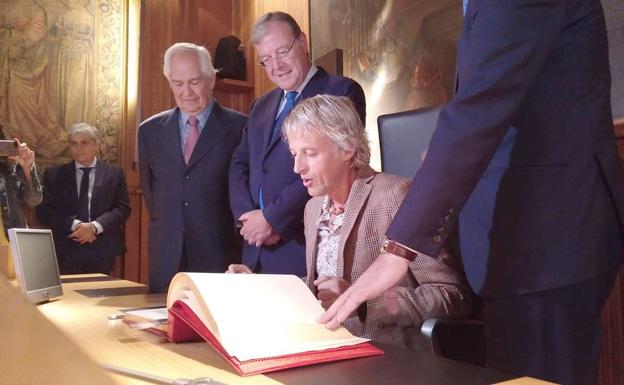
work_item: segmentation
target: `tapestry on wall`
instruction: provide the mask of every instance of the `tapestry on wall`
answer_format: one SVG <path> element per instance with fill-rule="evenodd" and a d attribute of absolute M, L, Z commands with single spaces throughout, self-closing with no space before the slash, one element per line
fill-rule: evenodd
<path fill-rule="evenodd" d="M 71 160 L 67 139 L 67 131 L 73 123 L 86 122 L 99 128 L 101 142 L 100 152 L 103 159 L 114 162 L 118 161 L 118 138 L 122 122 L 124 57 L 124 0 L 0 0 L 0 127 L 4 138 L 18 138 L 27 143 L 36 152 L 37 162 L 43 168 Z"/>

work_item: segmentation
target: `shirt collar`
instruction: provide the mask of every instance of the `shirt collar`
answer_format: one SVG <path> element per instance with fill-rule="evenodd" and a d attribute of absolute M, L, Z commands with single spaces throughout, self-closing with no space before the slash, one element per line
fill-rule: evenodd
<path fill-rule="evenodd" d="M 318 70 L 318 69 L 319 68 L 312 64 L 304 80 L 296 90 L 299 96 L 300 95 L 305 87 L 306 87 L 310 80 Z M 284 90 L 283 89 L 284 97 L 288 91 Z"/>
<path fill-rule="evenodd" d="M 329 196 L 325 195 L 321 208 L 321 214 L 316 222 L 319 229 L 330 229 L 330 221 L 333 226 L 333 230 L 330 230 L 330 233 L 336 232 L 340 228 L 342 227 L 345 217 L 345 213 L 343 212 L 337 215 L 332 218 L 330 208 L 333 202 Z"/>
<path fill-rule="evenodd" d="M 88 167 L 95 168 L 97 161 L 97 157 L 95 157 L 93 161 L 90 165 L 84 165 L 76 161 L 74 161 L 75 165 L 75 167 L 77 170 L 82 168 L 84 167 Z"/>
<path fill-rule="evenodd" d="M 198 121 L 198 127 L 201 131 L 208 119 L 208 118 L 214 107 L 214 101 L 212 98 L 206 107 L 206 108 L 199 113 L 195 115 Z M 186 124 L 187 121 L 190 116 L 189 114 L 180 110 L 180 122 L 182 126 Z"/>

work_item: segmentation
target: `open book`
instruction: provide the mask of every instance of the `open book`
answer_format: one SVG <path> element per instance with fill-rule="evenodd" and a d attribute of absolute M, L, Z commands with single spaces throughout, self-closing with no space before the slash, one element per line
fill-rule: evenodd
<path fill-rule="evenodd" d="M 167 326 L 167 334 L 172 341 L 177 342 L 201 338 L 212 344 L 219 353 L 242 375 L 255 374 L 317 363 L 382 354 L 381 350 L 368 343 L 366 339 L 355 337 L 343 327 L 332 332 L 315 321 L 324 311 L 320 304 L 300 278 L 291 275 L 193 273 L 178 273 L 171 282 L 167 298 L 167 307 L 169 311 L 169 322 Z"/>

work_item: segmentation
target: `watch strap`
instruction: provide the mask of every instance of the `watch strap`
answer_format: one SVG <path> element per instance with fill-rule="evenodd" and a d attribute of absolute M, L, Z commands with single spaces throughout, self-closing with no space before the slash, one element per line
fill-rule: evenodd
<path fill-rule="evenodd" d="M 390 239 L 386 238 L 380 252 L 390 253 L 410 261 L 414 260 L 417 254 L 417 253 L 411 250 L 405 246 L 401 244 Z"/>

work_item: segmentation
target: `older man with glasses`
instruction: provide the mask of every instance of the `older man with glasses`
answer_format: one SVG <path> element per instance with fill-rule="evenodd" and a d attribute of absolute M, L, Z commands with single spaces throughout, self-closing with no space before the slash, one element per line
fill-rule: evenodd
<path fill-rule="evenodd" d="M 312 65 L 306 36 L 292 16 L 282 12 L 271 12 L 262 16 L 253 27 L 251 39 L 259 58 L 259 65 L 264 68 L 268 77 L 277 87 L 254 102 L 243 139 L 233 155 L 230 170 L 230 201 L 232 210 L 240 226 L 240 232 L 246 242 L 242 254 L 242 262 L 255 272 L 306 275 L 303 224 L 303 211 L 309 196 L 301 180 L 293 171 L 293 160 L 286 145 L 280 138 L 282 122 L 296 103 L 304 99 L 320 94 L 329 94 L 349 97 L 354 103 L 363 122 L 365 114 L 365 97 L 362 89 L 353 79 L 330 75 L 324 69 Z"/>

